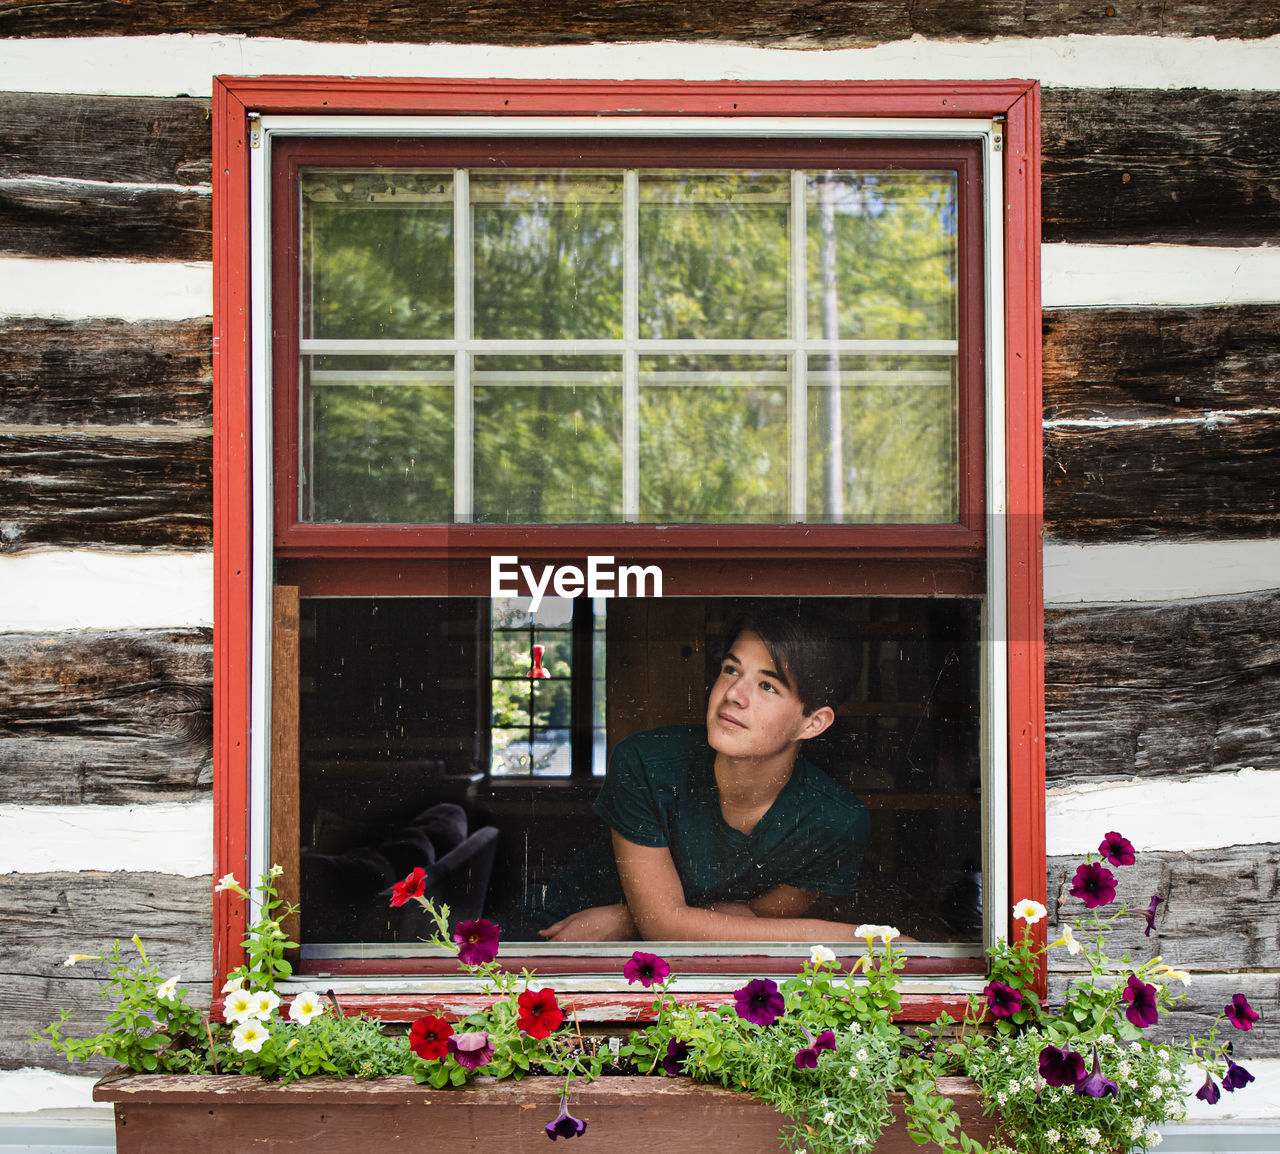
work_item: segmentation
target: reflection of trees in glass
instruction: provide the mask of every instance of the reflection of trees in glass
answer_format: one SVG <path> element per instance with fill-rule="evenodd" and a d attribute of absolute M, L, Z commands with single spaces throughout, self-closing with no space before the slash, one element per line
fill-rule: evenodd
<path fill-rule="evenodd" d="M 621 337 L 622 333 L 622 180 L 620 173 L 588 173 L 496 174 L 475 172 L 471 178 L 474 226 L 474 332 L 477 337 L 501 339 L 553 339 Z"/>
<path fill-rule="evenodd" d="M 731 174 L 674 172 L 642 175 L 640 215 L 640 335 L 652 338 L 784 338 L 787 334 L 789 177 L 785 172 Z"/>
<path fill-rule="evenodd" d="M 569 731 L 572 724 L 572 603 L 553 597 L 547 604 L 547 622 L 540 624 L 527 614 L 527 603 L 497 598 L 491 604 L 491 772 L 498 775 L 569 773 Z M 530 678 L 535 644 L 543 647 L 541 666 L 548 677 Z"/>

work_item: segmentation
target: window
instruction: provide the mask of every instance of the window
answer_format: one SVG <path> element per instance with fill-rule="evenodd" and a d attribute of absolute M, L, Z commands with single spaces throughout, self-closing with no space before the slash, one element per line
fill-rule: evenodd
<path fill-rule="evenodd" d="M 216 547 L 220 600 L 234 615 L 219 661 L 219 862 L 264 861 L 285 822 L 303 848 L 305 966 L 346 972 L 353 941 L 379 974 L 425 969 L 412 923 L 393 924 L 370 900 L 413 856 L 461 854 L 449 899 L 518 926 L 522 908 L 590 838 L 605 751 L 630 732 L 701 719 L 719 631 L 746 604 L 806 607 L 856 639 L 857 688 L 813 760 L 866 804 L 873 818 L 858 891 L 821 908 L 833 920 L 894 920 L 915 930 L 921 971 L 976 972 L 983 942 L 1003 929 L 1007 897 L 1043 891 L 1038 542 L 1038 403 L 1034 215 L 1034 90 L 1027 86 L 447 85 L 374 81 L 319 96 L 307 81 L 228 81 L 219 92 L 219 146 L 235 159 L 220 190 L 219 412 L 253 438 L 253 489 L 243 487 L 244 449 L 225 435 L 218 447 L 224 518 Z M 271 586 L 298 588 L 297 752 L 297 787 L 266 750 Z M 624 571 L 661 574 L 662 597 L 623 596 Z M 508 596 L 494 596 L 495 556 L 528 570 Z M 689 968 L 715 969 L 704 947 L 688 945 Z M 595 945 L 578 969 L 608 969 Z"/>

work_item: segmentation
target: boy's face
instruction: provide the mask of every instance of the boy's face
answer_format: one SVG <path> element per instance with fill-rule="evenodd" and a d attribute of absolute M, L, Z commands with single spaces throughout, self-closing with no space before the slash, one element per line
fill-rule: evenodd
<path fill-rule="evenodd" d="M 754 632 L 744 631 L 736 639 L 721 664 L 720 672 L 710 691 L 706 719 L 709 745 L 718 752 L 733 757 L 772 757 L 795 747 L 798 742 L 822 732 L 833 720 L 833 711 L 825 706 L 806 716 L 801 701 L 789 684 L 786 671 L 777 669 L 768 649 Z"/>

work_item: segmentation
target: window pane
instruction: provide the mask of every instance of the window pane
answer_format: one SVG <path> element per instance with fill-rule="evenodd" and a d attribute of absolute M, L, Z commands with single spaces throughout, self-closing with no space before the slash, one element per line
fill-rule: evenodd
<path fill-rule="evenodd" d="M 959 516 L 956 483 L 956 395 L 954 361 L 949 357 L 811 358 L 808 384 L 809 440 L 808 473 L 810 519 L 837 522 L 952 522 Z"/>
<path fill-rule="evenodd" d="M 453 509 L 453 358 L 304 357 L 302 430 L 300 439 L 303 519 L 320 522 L 437 522 L 451 520 Z"/>
<path fill-rule="evenodd" d="M 658 522 L 772 522 L 786 519 L 788 507 L 788 366 L 786 357 L 644 357 L 640 359 L 640 519 Z"/>
<path fill-rule="evenodd" d="M 787 173 L 723 173 L 661 172 L 642 174 L 640 182 L 639 332 L 642 338 L 714 338 L 718 339 L 783 338 L 787 336 L 789 177 Z"/>
<path fill-rule="evenodd" d="M 579 172 L 472 173 L 470 186 L 474 226 L 474 335 L 485 339 L 556 339 L 620 337 L 622 333 L 622 174 Z"/>
<path fill-rule="evenodd" d="M 411 339 L 444 338 L 453 336 L 453 181 L 451 173 L 307 170 L 302 175 L 304 273 L 303 337 L 339 339 Z"/>
<path fill-rule="evenodd" d="M 807 283 L 809 336 L 830 339 L 954 339 L 956 332 L 957 209 L 954 173 L 844 171 L 812 174 L 807 178 Z"/>
<path fill-rule="evenodd" d="M 476 357 L 473 375 L 475 520 L 479 522 L 594 522 L 621 520 L 622 375 L 620 357 L 497 357 Z"/>

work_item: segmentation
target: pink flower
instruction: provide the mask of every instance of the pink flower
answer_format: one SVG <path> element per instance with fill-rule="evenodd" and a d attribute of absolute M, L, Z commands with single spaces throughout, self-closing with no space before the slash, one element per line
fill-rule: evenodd
<path fill-rule="evenodd" d="M 1106 833 L 1098 851 L 1113 865 L 1118 866 L 1131 865 L 1135 863 L 1136 857 L 1132 843 L 1115 831 Z"/>
<path fill-rule="evenodd" d="M 654 954 L 636 951 L 624 965 L 623 972 L 629 984 L 639 983 L 646 988 L 666 980 L 670 973 L 670 966 L 666 961 Z"/>
<path fill-rule="evenodd" d="M 1070 891 L 1071 895 L 1081 898 L 1087 908 L 1096 908 L 1114 902 L 1116 894 L 1116 879 L 1110 870 L 1098 863 L 1083 863 L 1077 868 Z"/>
<path fill-rule="evenodd" d="M 1001 982 L 993 981 L 984 987 L 983 994 L 987 1003 L 989 1013 L 995 1018 L 1008 1018 L 1023 1009 L 1021 992 Z"/>
<path fill-rule="evenodd" d="M 456 926 L 452 937 L 459 946 L 459 960 L 465 965 L 485 965 L 497 956 L 499 944 L 499 927 L 486 919 L 477 919 L 472 921 L 459 922 Z"/>
<path fill-rule="evenodd" d="M 1232 1002 L 1224 1007 L 1224 1013 L 1233 1026 L 1240 1030 L 1251 1030 L 1254 1022 L 1259 1020 L 1260 1014 L 1252 1008 L 1243 992 L 1233 995 Z"/>
<path fill-rule="evenodd" d="M 454 1056 L 458 1063 L 468 1070 L 475 1070 L 487 1064 L 493 1057 L 495 1048 L 488 1034 L 484 1032 L 471 1032 L 459 1034 L 455 1033 L 447 1038 L 446 1046 L 449 1053 Z"/>

